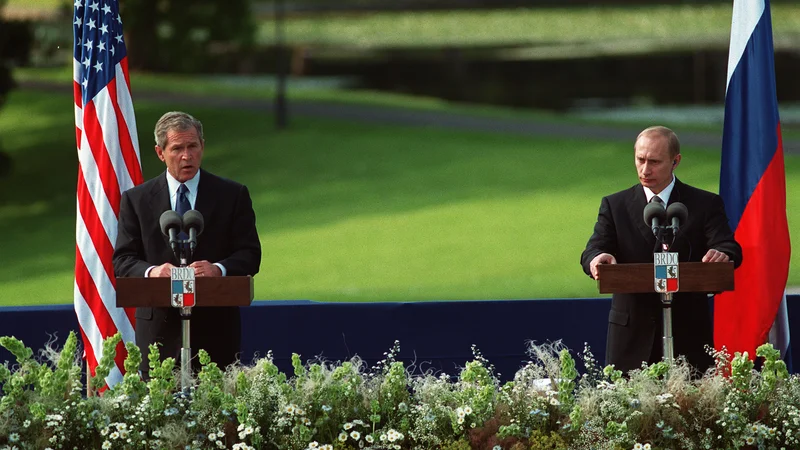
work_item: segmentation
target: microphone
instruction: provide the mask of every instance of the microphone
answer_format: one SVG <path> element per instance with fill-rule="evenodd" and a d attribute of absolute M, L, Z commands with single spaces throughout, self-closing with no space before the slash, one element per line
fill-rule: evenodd
<path fill-rule="evenodd" d="M 688 211 L 687 207 L 683 204 L 679 202 L 674 203 L 669 205 L 667 209 L 667 216 L 669 221 L 671 221 L 671 227 L 673 231 L 673 236 L 677 235 L 682 224 L 685 224 L 688 219 Z"/>
<path fill-rule="evenodd" d="M 647 225 L 651 227 L 654 235 L 658 236 L 661 223 L 667 219 L 667 214 L 666 209 L 662 203 L 652 202 L 653 203 L 648 203 L 644 209 L 643 214 L 644 220 Z"/>
<path fill-rule="evenodd" d="M 169 237 L 170 244 L 176 255 L 179 250 L 179 244 L 178 233 L 182 227 L 183 223 L 180 215 L 173 210 L 168 210 L 163 212 L 159 219 L 159 223 L 162 234 Z"/>
<path fill-rule="evenodd" d="M 189 237 L 189 244 L 192 251 L 196 248 L 197 242 L 197 238 L 202 232 L 204 228 L 204 219 L 201 213 L 196 210 L 189 210 L 184 213 L 183 218 L 183 228 Z"/>

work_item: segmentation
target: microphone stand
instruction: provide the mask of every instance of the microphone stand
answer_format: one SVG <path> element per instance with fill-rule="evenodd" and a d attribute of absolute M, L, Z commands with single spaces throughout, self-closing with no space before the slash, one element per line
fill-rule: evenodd
<path fill-rule="evenodd" d="M 662 304 L 662 322 L 663 328 L 662 347 L 664 360 L 671 366 L 674 362 L 674 340 L 673 335 L 672 312 L 673 292 L 667 292 L 665 293 L 660 293 L 660 300 Z M 668 226 L 659 226 L 656 238 L 659 252 L 664 252 L 670 248 L 666 242 L 667 229 L 672 229 Z"/>
<path fill-rule="evenodd" d="M 191 340 L 190 336 L 191 326 L 191 315 L 192 307 L 180 306 L 179 311 L 181 320 L 182 346 L 180 351 L 181 369 L 181 386 L 184 394 L 188 394 L 191 386 Z M 188 240 L 183 239 L 179 241 L 178 250 L 176 254 L 180 262 L 180 268 L 188 267 L 189 251 L 190 253 Z"/>

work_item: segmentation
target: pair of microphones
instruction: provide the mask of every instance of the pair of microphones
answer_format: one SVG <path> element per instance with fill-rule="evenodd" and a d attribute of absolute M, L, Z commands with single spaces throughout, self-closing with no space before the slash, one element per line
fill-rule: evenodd
<path fill-rule="evenodd" d="M 671 204 L 665 208 L 664 204 L 660 202 L 651 202 L 646 205 L 643 212 L 644 221 L 651 229 L 657 238 L 664 229 L 671 230 L 673 237 L 677 235 L 682 224 L 685 224 L 688 219 L 688 209 L 683 203 L 677 202 Z"/>
<path fill-rule="evenodd" d="M 180 244 L 184 242 L 188 243 L 190 251 L 194 253 L 197 243 L 197 237 L 202 233 L 204 226 L 204 219 L 201 213 L 196 210 L 190 210 L 185 212 L 182 218 L 175 210 L 167 210 L 160 216 L 159 223 L 161 231 L 165 236 L 169 237 L 170 245 L 173 251 L 176 255 L 180 254 L 181 248 Z M 185 241 L 180 240 L 178 235 L 181 231 L 185 232 L 188 237 Z"/>

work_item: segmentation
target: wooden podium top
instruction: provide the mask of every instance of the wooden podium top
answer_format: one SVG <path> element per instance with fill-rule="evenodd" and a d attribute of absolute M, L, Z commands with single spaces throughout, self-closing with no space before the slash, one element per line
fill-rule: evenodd
<path fill-rule="evenodd" d="M 615 293 L 655 293 L 654 278 L 654 263 L 642 263 L 640 264 L 603 264 L 598 266 L 599 274 L 598 287 L 600 294 Z M 678 272 L 679 286 L 679 292 L 700 292 L 713 293 L 734 290 L 734 262 L 719 263 L 685 262 L 679 264 Z"/>
<path fill-rule="evenodd" d="M 253 280 L 251 276 L 232 276 L 230 277 L 199 277 L 195 279 L 196 285 L 196 306 L 203 307 L 236 306 L 249 306 L 253 299 Z M 118 307 L 171 307 L 171 295 L 170 278 L 117 278 L 116 294 L 116 303 Z"/>

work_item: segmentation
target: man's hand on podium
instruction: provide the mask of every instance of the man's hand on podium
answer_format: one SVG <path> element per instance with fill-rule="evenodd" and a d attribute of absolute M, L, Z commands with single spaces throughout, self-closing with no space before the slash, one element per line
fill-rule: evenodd
<path fill-rule="evenodd" d="M 155 267 L 149 272 L 148 277 L 171 277 L 171 269 L 176 267 L 170 263 L 165 263 Z"/>
<path fill-rule="evenodd" d="M 724 253 L 714 249 L 709 249 L 705 256 L 703 257 L 702 262 L 730 262 L 730 259 L 728 255 Z"/>
<path fill-rule="evenodd" d="M 616 264 L 617 262 L 614 256 L 610 254 L 606 253 L 602 253 L 593 258 L 593 259 L 590 263 L 590 271 L 594 279 L 597 280 L 599 279 L 598 265 L 603 264 Z"/>
<path fill-rule="evenodd" d="M 194 269 L 196 277 L 218 277 L 223 275 L 220 268 L 206 260 L 200 261 L 195 261 L 188 266 Z"/>

